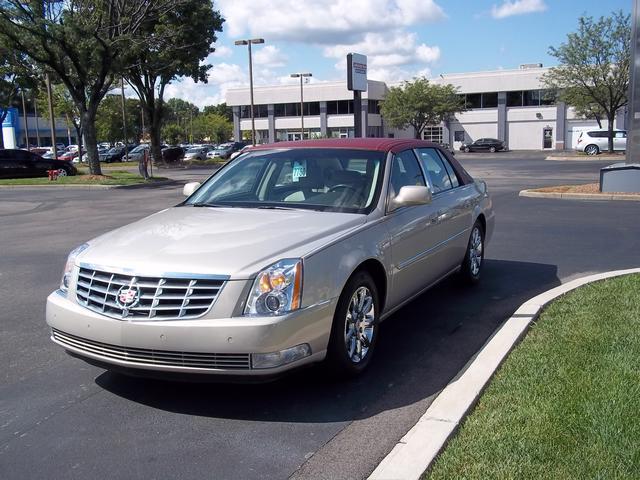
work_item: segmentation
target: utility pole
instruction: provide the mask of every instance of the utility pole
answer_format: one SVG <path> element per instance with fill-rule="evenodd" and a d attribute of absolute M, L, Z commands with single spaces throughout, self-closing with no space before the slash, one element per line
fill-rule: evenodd
<path fill-rule="evenodd" d="M 39 124 L 37 106 L 37 98 L 33 97 L 33 94 L 32 97 L 33 102 L 34 106 L 35 120 L 36 135 L 37 147 L 40 148 L 41 144 L 40 139 L 39 128 Z"/>
<path fill-rule="evenodd" d="M 264 39 L 260 38 L 251 39 L 241 40 L 235 41 L 235 45 L 248 45 L 249 67 L 250 98 L 251 135 L 252 143 L 253 147 L 256 145 L 255 124 L 254 100 L 253 89 L 252 57 L 252 51 L 251 44 L 264 44 Z"/>
<path fill-rule="evenodd" d="M 28 134 L 28 125 L 25 100 L 24 91 L 25 90 L 21 89 L 22 106 L 23 114 L 24 131 L 25 139 L 25 144 L 28 152 L 30 150 Z"/>
<path fill-rule="evenodd" d="M 301 123 L 301 140 L 304 140 L 304 106 L 303 87 L 303 83 L 304 79 L 312 76 L 312 73 L 307 72 L 305 73 L 296 73 L 290 74 L 290 77 L 295 78 L 300 78 L 300 101 Z"/>
<path fill-rule="evenodd" d="M 56 144 L 55 125 L 54 112 L 53 108 L 51 87 L 50 78 L 48 73 L 46 73 L 45 80 L 47 90 L 49 111 L 50 123 L 50 127 L 52 146 L 52 150 L 55 161 L 58 159 L 57 152 Z"/>
<path fill-rule="evenodd" d="M 127 131 L 126 114 L 125 106 L 124 85 L 124 77 L 121 80 L 121 101 L 122 105 L 123 127 L 124 144 L 125 152 L 125 161 L 127 162 L 129 161 L 128 152 Z"/>

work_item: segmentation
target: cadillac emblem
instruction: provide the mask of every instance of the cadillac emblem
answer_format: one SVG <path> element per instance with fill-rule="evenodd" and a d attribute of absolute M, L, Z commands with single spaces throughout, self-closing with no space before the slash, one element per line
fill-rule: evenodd
<path fill-rule="evenodd" d="M 126 310 L 135 307 L 138 303 L 140 299 L 140 291 L 137 285 L 123 285 L 118 291 L 116 297 L 116 303 L 122 308 Z"/>

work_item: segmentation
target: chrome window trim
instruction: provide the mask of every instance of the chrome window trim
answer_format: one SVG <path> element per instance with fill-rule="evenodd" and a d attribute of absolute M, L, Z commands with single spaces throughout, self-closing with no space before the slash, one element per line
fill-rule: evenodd
<path fill-rule="evenodd" d="M 422 170 L 425 177 L 428 178 L 428 184 L 432 194 L 432 197 L 455 190 L 470 184 L 461 183 L 458 177 L 458 186 L 437 192 L 434 192 L 433 184 L 428 172 L 424 168 L 420 159 L 418 151 L 420 149 L 425 149 L 430 148 L 438 151 L 438 153 L 443 159 L 447 159 L 443 152 L 436 147 L 421 147 L 413 149 L 415 154 L 418 158 L 418 162 Z M 443 163 L 443 166 L 449 177 L 449 175 L 445 165 Z M 450 165 L 455 174 L 456 172 L 451 163 Z"/>

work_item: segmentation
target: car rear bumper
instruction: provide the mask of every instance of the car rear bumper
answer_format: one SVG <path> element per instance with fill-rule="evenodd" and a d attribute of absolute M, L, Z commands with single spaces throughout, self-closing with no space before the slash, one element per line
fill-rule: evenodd
<path fill-rule="evenodd" d="M 91 311 L 69 299 L 60 291 L 55 291 L 47 299 L 46 320 L 51 329 L 51 339 L 72 354 L 85 359 L 90 363 L 112 366 L 116 369 L 146 370 L 158 373 L 245 376 L 272 376 L 300 366 L 320 361 L 325 357 L 336 300 L 277 317 L 237 317 L 232 318 L 134 322 L 110 318 Z M 268 368 L 256 367 L 257 355 L 284 351 L 301 345 L 309 345 L 309 350 L 302 357 L 288 363 Z"/>

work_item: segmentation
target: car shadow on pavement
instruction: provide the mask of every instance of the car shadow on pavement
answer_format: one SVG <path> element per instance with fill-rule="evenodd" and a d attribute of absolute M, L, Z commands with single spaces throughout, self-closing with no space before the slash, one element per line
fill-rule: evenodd
<path fill-rule="evenodd" d="M 184 383 L 130 377 L 110 372 L 99 375 L 95 382 L 106 390 L 128 400 L 170 412 L 208 417 L 277 422 L 345 422 L 369 417 L 384 411 L 410 405 L 428 398 L 439 392 L 469 361 L 503 322 L 526 300 L 561 283 L 557 276 L 557 267 L 553 265 L 486 259 L 482 282 L 476 287 L 461 286 L 455 277 L 449 278 L 398 311 L 381 325 L 376 355 L 366 373 L 353 381 L 337 381 L 326 376 L 320 367 L 302 369 L 268 384 Z"/>

